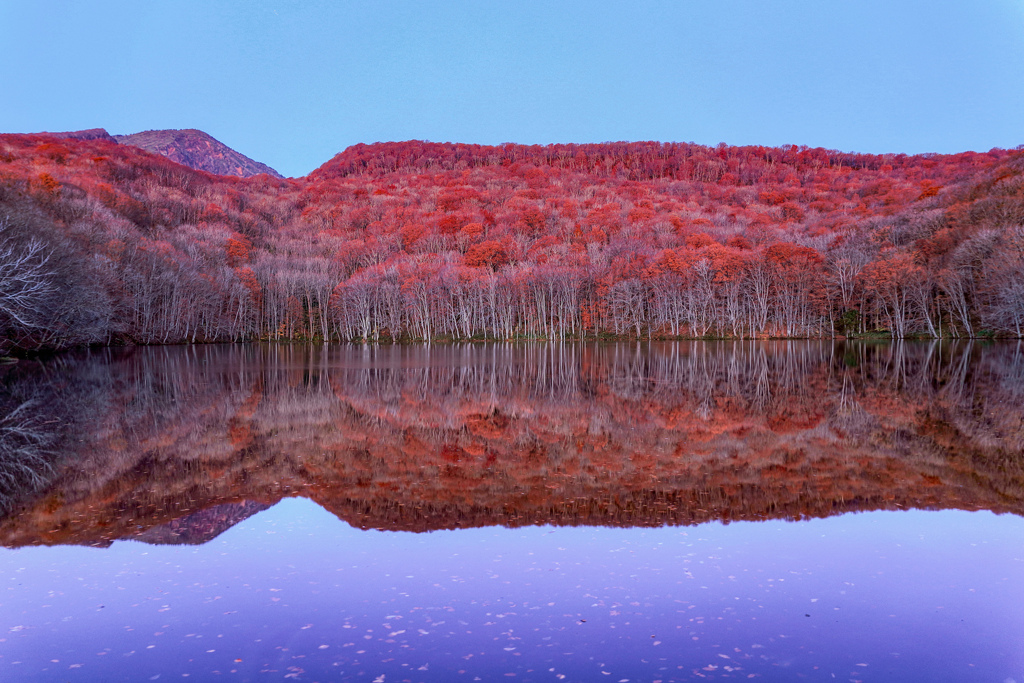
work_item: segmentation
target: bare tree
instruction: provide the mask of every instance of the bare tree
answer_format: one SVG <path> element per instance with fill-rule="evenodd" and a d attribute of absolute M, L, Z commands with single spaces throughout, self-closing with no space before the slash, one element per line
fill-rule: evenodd
<path fill-rule="evenodd" d="M 0 218 L 0 325 L 17 328 L 24 332 L 45 328 L 48 304 L 57 291 L 50 262 L 51 253 L 41 240 L 33 237 L 21 243 L 14 237 L 9 217 Z"/>

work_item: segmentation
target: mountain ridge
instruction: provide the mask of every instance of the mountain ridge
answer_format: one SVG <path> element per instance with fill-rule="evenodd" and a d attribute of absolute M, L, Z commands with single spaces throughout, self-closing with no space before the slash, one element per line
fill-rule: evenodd
<path fill-rule="evenodd" d="M 149 130 L 123 135 L 111 135 L 104 127 L 76 131 L 44 132 L 38 134 L 58 138 L 88 141 L 93 140 L 104 140 L 141 149 L 158 154 L 190 168 L 220 175 L 235 176 L 246 178 L 265 173 L 278 179 L 284 177 L 274 169 L 243 154 L 219 141 L 207 133 L 197 129 L 169 129 Z"/>
<path fill-rule="evenodd" d="M 241 177 L 249 177 L 263 173 L 276 178 L 283 177 L 277 171 L 265 164 L 256 161 L 225 145 L 203 131 L 196 129 L 165 129 L 161 130 L 149 130 L 127 135 L 119 135 L 111 136 L 120 144 L 126 144 L 159 154 L 191 168 L 221 175 L 233 175 Z"/>

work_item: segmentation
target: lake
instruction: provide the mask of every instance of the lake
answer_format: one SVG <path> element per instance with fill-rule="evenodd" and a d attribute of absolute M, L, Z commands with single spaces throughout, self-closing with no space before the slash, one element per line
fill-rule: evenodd
<path fill-rule="evenodd" d="M 226 345 L 92 350 L 0 367 L 0 681 L 180 680 L 417 681 L 688 681 L 695 680 L 1024 681 L 1024 344 L 945 342 L 888 343 L 775 341 L 729 342 L 395 345 Z"/>

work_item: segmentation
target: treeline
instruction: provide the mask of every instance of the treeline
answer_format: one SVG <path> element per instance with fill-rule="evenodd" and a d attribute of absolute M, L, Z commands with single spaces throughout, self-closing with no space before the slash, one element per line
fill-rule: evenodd
<path fill-rule="evenodd" d="M 100 343 L 168 343 L 264 339 L 385 340 L 623 337 L 822 337 L 876 333 L 904 337 L 1021 336 L 1024 322 L 1024 160 L 1020 151 L 913 156 L 859 155 L 796 147 L 772 148 L 649 143 L 490 147 L 416 142 L 353 146 L 304 179 L 236 178 L 211 175 L 110 141 L 0 135 L 0 352 Z"/>
<path fill-rule="evenodd" d="M 734 147 L 721 144 L 714 148 L 688 143 L 628 142 L 585 144 L 522 145 L 511 143 L 495 146 L 410 141 L 398 143 L 357 144 L 340 153 L 309 176 L 315 180 L 367 174 L 380 175 L 400 173 L 463 170 L 487 167 L 506 167 L 528 165 L 555 168 L 605 178 L 636 180 L 666 179 L 721 183 L 729 185 L 761 185 L 774 180 L 786 185 L 790 173 L 813 173 L 822 168 L 878 171 L 885 167 L 904 169 L 936 156 L 880 155 L 855 154 L 793 145 L 776 148 L 757 146 Z M 961 160 L 974 156 L 968 152 Z"/>

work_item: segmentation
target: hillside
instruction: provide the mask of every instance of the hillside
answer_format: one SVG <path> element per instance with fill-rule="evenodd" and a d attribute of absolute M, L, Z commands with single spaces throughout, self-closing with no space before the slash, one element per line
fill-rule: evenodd
<path fill-rule="evenodd" d="M 389 341 L 403 339 L 643 337 L 824 337 L 858 335 L 958 337 L 1021 336 L 1024 325 L 1024 154 L 1017 149 L 950 155 L 867 155 L 798 147 L 734 147 L 655 142 L 493 147 L 416 141 L 353 146 L 302 179 L 213 175 L 99 136 L 83 139 L 0 135 L 0 255 L 9 264 L 0 287 L 0 352 L 63 347 L 81 343 L 162 343 L 269 338 Z"/>

